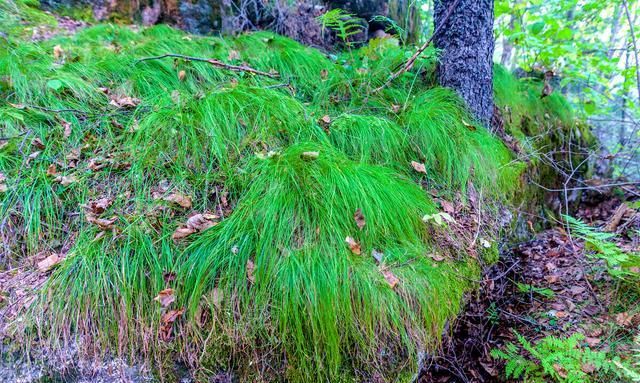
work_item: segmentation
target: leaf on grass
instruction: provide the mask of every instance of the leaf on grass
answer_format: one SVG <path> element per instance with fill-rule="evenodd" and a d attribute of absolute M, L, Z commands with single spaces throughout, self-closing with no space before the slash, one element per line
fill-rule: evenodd
<path fill-rule="evenodd" d="M 6 176 L 2 173 L 0 173 L 0 193 L 3 193 L 7 191 L 8 189 L 7 185 L 6 184 Z"/>
<path fill-rule="evenodd" d="M 58 264 L 63 260 L 63 257 L 55 253 L 53 253 L 47 257 L 36 264 L 41 273 L 42 272 L 46 272 L 50 270 Z"/>
<path fill-rule="evenodd" d="M 84 207 L 91 213 L 97 215 L 101 214 L 109 207 L 110 207 L 113 202 L 113 199 L 105 197 L 100 199 L 91 201 L 86 205 Z"/>
<path fill-rule="evenodd" d="M 50 164 L 47 169 L 46 174 L 48 176 L 57 176 L 57 169 L 56 164 Z"/>
<path fill-rule="evenodd" d="M 186 237 L 197 232 L 202 231 L 218 224 L 219 216 L 215 214 L 205 213 L 198 213 L 188 218 L 186 224 L 180 227 L 173 233 L 172 237 L 175 241 Z"/>
<path fill-rule="evenodd" d="M 170 288 L 166 288 L 168 289 L 161 290 L 158 294 L 154 299 L 156 301 L 160 303 L 162 307 L 166 307 L 168 306 L 175 301 L 174 289 Z"/>
<path fill-rule="evenodd" d="M 420 173 L 427 174 L 425 165 L 422 163 L 417 162 L 415 161 L 411 161 L 411 165 L 415 171 L 416 171 Z"/>
<path fill-rule="evenodd" d="M 255 265 L 251 259 L 248 259 L 246 264 L 246 268 L 247 278 L 250 282 L 251 284 L 255 283 L 255 277 L 254 273 L 255 269 Z"/>
<path fill-rule="evenodd" d="M 107 161 L 105 161 L 105 159 L 98 157 L 94 158 L 91 158 L 87 166 L 88 168 L 89 169 L 95 172 L 100 170 L 106 167 L 107 165 Z"/>
<path fill-rule="evenodd" d="M 462 124 L 467 128 L 472 131 L 478 130 L 477 129 L 475 125 L 470 124 L 463 119 L 462 120 Z"/>
<path fill-rule="evenodd" d="M 385 269 L 380 270 L 385 279 L 385 280 L 392 289 L 396 287 L 396 286 L 400 281 L 391 271 L 386 269 Z"/>
<path fill-rule="evenodd" d="M 444 261 L 445 259 L 445 257 L 440 254 L 436 253 L 429 253 L 428 256 L 434 260 L 438 262 Z"/>
<path fill-rule="evenodd" d="M 44 144 L 39 138 L 35 138 L 32 142 L 32 145 L 38 149 L 41 150 L 45 149 L 45 145 Z"/>
<path fill-rule="evenodd" d="M 163 200 L 174 203 L 184 208 L 191 208 L 192 204 L 192 201 L 190 197 L 180 193 L 176 192 L 175 192 L 173 193 L 172 193 L 167 196 L 163 197 Z"/>
<path fill-rule="evenodd" d="M 64 129 L 63 133 L 63 137 L 66 138 L 70 137 L 70 136 L 72 132 L 71 123 L 70 123 L 63 119 L 60 119 L 60 122 Z"/>
<path fill-rule="evenodd" d="M 344 241 L 348 244 L 350 249 L 353 254 L 360 255 L 361 253 L 361 246 L 353 237 L 347 236 Z"/>
<path fill-rule="evenodd" d="M 160 340 L 167 342 L 172 339 L 172 327 L 174 322 L 183 314 L 185 310 L 183 308 L 178 310 L 172 310 L 168 311 L 162 315 L 161 320 L 161 325 L 159 329 L 159 336 Z"/>
<path fill-rule="evenodd" d="M 113 230 L 115 227 L 115 222 L 117 221 L 117 217 L 112 217 L 107 219 L 105 218 L 100 218 L 94 214 L 89 212 L 85 214 L 88 222 L 97 226 L 104 231 L 109 230 Z"/>
<path fill-rule="evenodd" d="M 375 249 L 372 251 L 372 255 L 378 264 L 382 263 L 382 261 L 384 257 L 384 253 Z"/>
<path fill-rule="evenodd" d="M 320 73 L 321 78 L 322 80 L 326 80 L 328 77 L 328 70 L 326 69 L 322 69 Z"/>
<path fill-rule="evenodd" d="M 55 60 L 57 61 L 63 58 L 65 53 L 63 48 L 58 44 L 53 47 L 53 55 Z"/>
<path fill-rule="evenodd" d="M 57 182 L 64 186 L 67 186 L 77 182 L 77 180 L 75 176 L 73 175 L 69 175 L 67 176 L 58 176 L 55 178 L 55 182 Z"/>
<path fill-rule="evenodd" d="M 325 127 L 328 127 L 331 123 L 332 121 L 330 116 L 329 115 L 325 115 L 319 119 L 320 126 L 321 125 Z"/>
<path fill-rule="evenodd" d="M 184 70 L 180 70 L 178 73 L 178 78 L 180 81 L 184 81 L 186 77 L 186 72 Z"/>
<path fill-rule="evenodd" d="M 227 59 L 229 60 L 227 61 L 232 61 L 240 59 L 240 54 L 238 51 L 234 50 L 230 50 Z"/>
<path fill-rule="evenodd" d="M 319 152 L 317 151 L 311 151 L 307 152 L 303 152 L 301 156 L 303 159 L 308 160 L 314 160 L 318 158 L 319 156 Z"/>
<path fill-rule="evenodd" d="M 455 209 L 452 203 L 442 199 L 439 200 L 439 201 L 443 211 L 449 214 L 453 214 L 455 213 Z"/>
<path fill-rule="evenodd" d="M 363 228 L 366 224 L 365 218 L 360 208 L 359 208 L 355 211 L 354 215 L 354 219 L 358 228 L 361 230 L 363 229 Z"/>
<path fill-rule="evenodd" d="M 110 104 L 119 108 L 133 108 L 137 106 L 140 102 L 139 98 L 134 98 L 129 96 L 115 95 L 111 94 L 113 95 L 110 95 Z"/>

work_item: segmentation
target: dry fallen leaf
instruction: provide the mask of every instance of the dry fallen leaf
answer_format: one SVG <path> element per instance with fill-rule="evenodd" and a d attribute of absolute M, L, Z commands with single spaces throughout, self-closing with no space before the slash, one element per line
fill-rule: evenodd
<path fill-rule="evenodd" d="M 372 255 L 378 264 L 382 263 L 384 257 L 384 253 L 375 249 L 372 251 Z"/>
<path fill-rule="evenodd" d="M 89 211 L 89 212 L 97 215 L 101 214 L 113 203 L 113 199 L 104 197 L 100 199 L 91 201 L 85 206 Z"/>
<path fill-rule="evenodd" d="M 89 170 L 95 171 L 93 172 L 98 171 L 106 167 L 107 165 L 107 161 L 102 158 L 99 157 L 95 158 L 91 158 L 87 166 Z"/>
<path fill-rule="evenodd" d="M 37 263 L 37 265 L 38 269 L 42 272 L 46 272 L 50 270 L 55 266 L 60 263 L 63 259 L 64 258 L 59 255 L 55 253 L 54 253 Z"/>
<path fill-rule="evenodd" d="M 314 160 L 318 158 L 319 156 L 319 152 L 317 151 L 311 151 L 307 152 L 303 152 L 301 156 L 303 159 L 308 160 Z"/>
<path fill-rule="evenodd" d="M 414 170 L 420 173 L 427 174 L 425 165 L 423 163 L 415 162 L 417 161 L 412 161 L 411 164 Z"/>
<path fill-rule="evenodd" d="M 173 193 L 172 193 L 167 196 L 163 197 L 163 200 L 174 203 L 184 208 L 191 208 L 192 204 L 191 198 L 190 197 L 180 193 L 176 192 L 175 192 Z"/>
<path fill-rule="evenodd" d="M 185 238 L 192 234 L 197 232 L 195 229 L 187 227 L 178 227 L 172 235 L 172 240 L 177 240 Z"/>
<path fill-rule="evenodd" d="M 443 210 L 444 211 L 450 214 L 455 214 L 455 209 L 452 203 L 442 199 L 439 200 L 441 206 Z"/>
<path fill-rule="evenodd" d="M 601 339 L 596 337 L 585 337 L 585 342 L 589 345 L 587 346 L 594 347 L 601 343 Z"/>
<path fill-rule="evenodd" d="M 172 238 L 175 240 L 181 239 L 186 237 L 197 232 L 202 231 L 218 224 L 217 220 L 221 217 L 215 214 L 205 213 L 198 213 L 188 218 L 186 224 L 180 227 L 173 233 Z"/>
<path fill-rule="evenodd" d="M 354 219 L 358 228 L 361 230 L 363 229 L 363 228 L 366 224 L 365 218 L 360 208 L 359 208 L 355 211 L 354 215 Z"/>
<path fill-rule="evenodd" d="M 180 70 L 178 73 L 178 77 L 180 81 L 184 81 L 186 77 L 186 72 L 184 70 Z"/>
<path fill-rule="evenodd" d="M 60 44 L 53 46 L 53 55 L 55 60 L 57 61 L 64 57 L 64 51 Z"/>
<path fill-rule="evenodd" d="M 70 175 L 66 176 L 57 176 L 54 180 L 64 186 L 67 186 L 76 182 L 77 182 L 77 180 L 74 175 Z"/>
<path fill-rule="evenodd" d="M 129 96 L 111 95 L 110 96 L 110 104 L 119 108 L 132 108 L 137 106 L 140 102 L 139 98 L 134 98 Z"/>
<path fill-rule="evenodd" d="M 35 138 L 32 142 L 32 145 L 38 149 L 41 150 L 45 149 L 45 145 L 43 143 L 39 138 Z"/>
<path fill-rule="evenodd" d="M 386 269 L 380 270 L 383 275 L 386 281 L 392 289 L 397 285 L 400 281 L 392 272 Z"/>
<path fill-rule="evenodd" d="M 352 237 L 349 236 L 345 238 L 345 242 L 348 244 L 350 249 L 353 254 L 360 255 L 361 253 L 361 245 Z"/>
<path fill-rule="evenodd" d="M 590 374 L 596 371 L 596 366 L 590 363 L 583 363 L 581 367 L 582 371 L 588 374 Z"/>
<path fill-rule="evenodd" d="M 55 164 L 50 164 L 48 168 L 47 167 L 46 175 L 49 176 L 56 176 L 57 174 L 57 168 Z"/>
<path fill-rule="evenodd" d="M 634 315 L 630 314 L 627 312 L 621 312 L 623 313 L 618 313 L 615 318 L 616 323 L 620 326 L 625 327 L 627 327 L 631 325 L 634 317 Z"/>
<path fill-rule="evenodd" d="M 70 123 L 63 119 L 61 119 L 61 125 L 62 125 L 64 129 L 63 133 L 63 137 L 66 138 L 70 137 L 70 136 L 72 132 L 71 123 Z"/>
<path fill-rule="evenodd" d="M 115 227 L 115 222 L 117 221 L 117 217 L 112 217 L 108 219 L 104 218 L 100 218 L 90 212 L 86 214 L 86 218 L 88 222 L 97 226 L 102 230 L 106 231 L 107 230 L 113 230 Z"/>
<path fill-rule="evenodd" d="M 322 80 L 326 80 L 328 76 L 328 70 L 326 69 L 322 69 L 320 73 L 321 77 Z"/>
<path fill-rule="evenodd" d="M 255 269 L 255 265 L 251 259 L 248 259 L 246 264 L 246 268 L 247 278 L 252 284 L 255 283 L 255 278 L 254 273 Z"/>
<path fill-rule="evenodd" d="M 331 124 L 332 121 L 330 116 L 328 115 L 323 115 L 325 116 L 321 117 L 319 121 L 320 125 L 321 125 L 326 128 L 327 127 Z"/>
<path fill-rule="evenodd" d="M 436 253 L 429 253 L 428 256 L 434 260 L 440 262 L 445 260 L 445 257 L 440 254 Z"/>
<path fill-rule="evenodd" d="M 227 58 L 229 62 L 235 60 L 240 59 L 240 55 L 238 51 L 234 50 L 230 50 Z"/>
<path fill-rule="evenodd" d="M 160 340 L 167 342 L 171 340 L 172 336 L 172 326 L 175 321 L 184 313 L 184 309 L 180 309 L 178 310 L 171 310 L 163 314 L 161 318 L 161 325 L 159 329 L 159 336 Z"/>
<path fill-rule="evenodd" d="M 557 363 L 554 363 L 553 366 L 554 370 L 558 373 L 559 376 L 563 378 L 567 378 L 568 375 L 566 369 L 561 365 Z"/>
<path fill-rule="evenodd" d="M 162 307 L 166 307 L 168 306 L 175 301 L 174 289 L 170 288 L 166 288 L 168 289 L 161 290 L 158 294 L 154 299 L 156 301 L 160 303 Z"/>

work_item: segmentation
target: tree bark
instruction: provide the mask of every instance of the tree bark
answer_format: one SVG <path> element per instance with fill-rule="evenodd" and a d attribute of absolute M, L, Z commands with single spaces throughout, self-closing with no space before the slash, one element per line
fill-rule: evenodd
<path fill-rule="evenodd" d="M 494 0 L 458 0 L 457 6 L 453 7 L 457 0 L 435 0 L 434 19 L 435 28 L 442 24 L 441 32 L 434 37 L 434 46 L 442 51 L 437 69 L 437 77 L 440 85 L 456 90 L 465 102 L 474 116 L 481 122 L 489 126 L 493 112 L 493 90 L 492 77 L 494 44 L 493 32 L 494 14 Z M 451 13 L 447 19 L 450 9 Z"/>

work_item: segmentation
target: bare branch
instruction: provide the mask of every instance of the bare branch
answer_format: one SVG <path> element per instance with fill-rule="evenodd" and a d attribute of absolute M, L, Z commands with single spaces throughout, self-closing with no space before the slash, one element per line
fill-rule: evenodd
<path fill-rule="evenodd" d="M 138 63 L 151 60 L 163 59 L 168 57 L 183 59 L 189 61 L 204 62 L 212 65 L 217 68 L 224 69 L 237 72 L 246 72 L 254 74 L 271 78 L 278 78 L 280 77 L 278 73 L 273 73 L 261 71 L 248 66 L 242 65 L 236 65 L 228 64 L 218 60 L 205 58 L 195 57 L 178 54 L 169 53 L 164 55 L 142 58 L 135 62 Z"/>

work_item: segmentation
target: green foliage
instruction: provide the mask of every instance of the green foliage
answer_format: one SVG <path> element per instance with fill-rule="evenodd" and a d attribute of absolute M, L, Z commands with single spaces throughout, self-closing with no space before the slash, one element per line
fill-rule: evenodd
<path fill-rule="evenodd" d="M 362 20 L 338 8 L 330 10 L 319 16 L 317 18 L 323 28 L 327 28 L 333 30 L 342 41 L 348 46 L 352 46 L 355 42 L 351 40 L 353 36 L 355 36 L 363 32 L 365 23 L 363 24 Z"/>
<path fill-rule="evenodd" d="M 623 281 L 627 282 L 636 289 L 640 289 L 640 274 L 638 271 L 640 267 L 640 253 L 629 251 L 625 251 L 615 244 L 614 240 L 616 236 L 615 234 L 600 231 L 572 217 L 565 216 L 565 219 L 569 222 L 572 232 L 585 241 L 586 250 L 590 250 L 595 257 L 605 260 L 607 264 L 607 270 L 613 276 Z"/>
<path fill-rule="evenodd" d="M 526 382 L 535 383 L 543 383 L 551 381 L 562 383 L 597 382 L 606 377 L 612 377 L 625 378 L 625 374 L 617 367 L 622 363 L 618 357 L 612 357 L 605 352 L 592 350 L 588 347 L 583 347 L 581 343 L 585 336 L 577 333 L 564 339 L 551 336 L 544 337 L 535 344 L 533 344 L 521 335 L 516 333 L 518 344 L 509 343 L 502 349 L 494 349 L 491 353 L 492 357 L 506 361 L 505 376 L 509 379 L 520 379 Z"/>
<path fill-rule="evenodd" d="M 516 285 L 519 291 L 524 294 L 531 294 L 533 293 L 538 294 L 546 298 L 553 298 L 555 295 L 554 291 L 548 288 L 542 288 L 518 282 Z"/>

